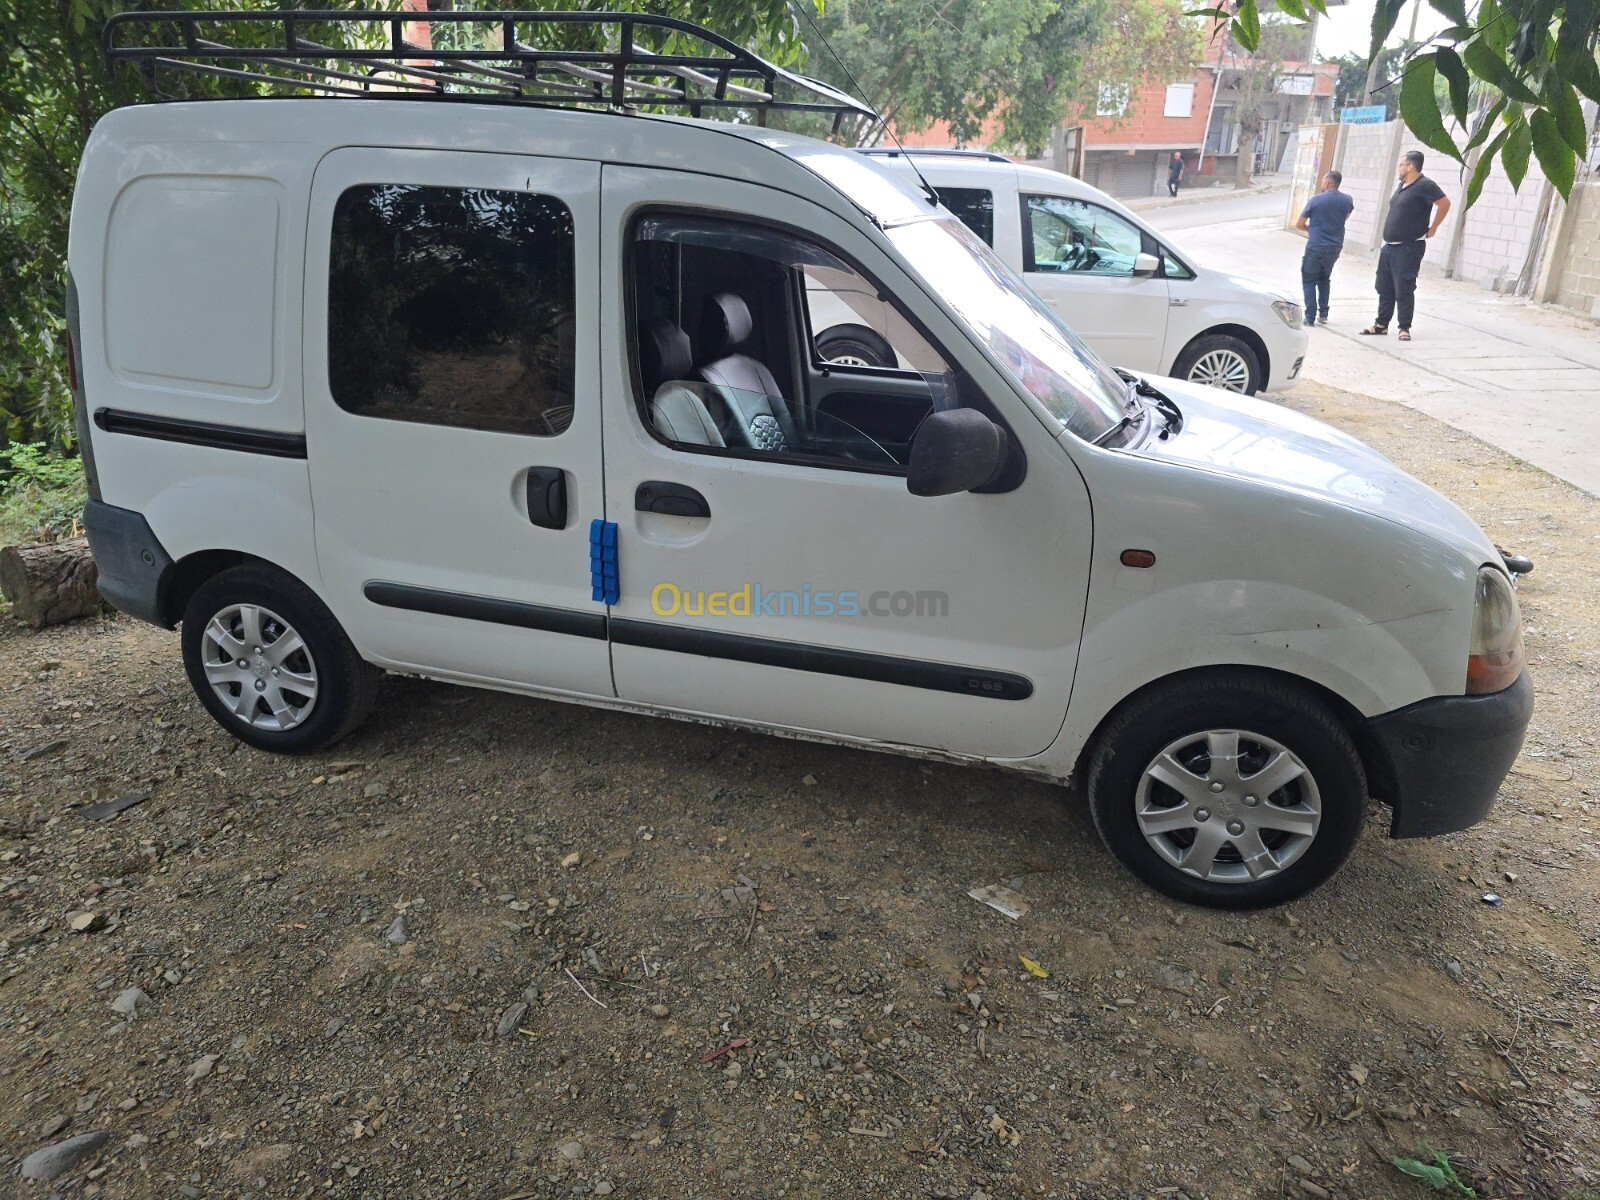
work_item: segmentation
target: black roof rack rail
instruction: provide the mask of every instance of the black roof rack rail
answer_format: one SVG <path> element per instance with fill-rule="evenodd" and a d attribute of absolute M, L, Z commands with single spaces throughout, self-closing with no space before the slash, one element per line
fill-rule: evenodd
<path fill-rule="evenodd" d="M 1011 159 L 992 151 L 944 148 L 940 149 L 909 147 L 872 147 L 862 148 L 857 152 L 868 155 L 891 157 L 956 157 L 998 162 L 1011 163 Z"/>
<path fill-rule="evenodd" d="M 831 114 L 836 132 L 845 117 L 879 118 L 873 109 L 828 84 L 791 72 L 692 22 L 640 13 L 569 11 L 339 11 L 303 10 L 122 12 L 109 18 L 102 43 L 109 71 L 120 61 L 136 65 L 157 100 L 162 72 L 183 72 L 270 86 L 272 95 L 303 93 L 381 98 L 479 98 L 539 106 L 686 109 L 693 117 L 715 109 L 751 110 L 763 124 L 766 112 L 777 110 Z M 563 49 L 535 46 L 541 32 L 603 48 Z M 310 26 L 322 30 L 332 26 L 349 45 L 335 46 L 303 37 Z M 448 43 L 438 48 L 407 39 L 408 28 L 427 27 L 427 40 Z M 667 47 L 658 51 L 637 44 L 639 36 Z M 237 45 L 225 40 L 231 26 Z"/>

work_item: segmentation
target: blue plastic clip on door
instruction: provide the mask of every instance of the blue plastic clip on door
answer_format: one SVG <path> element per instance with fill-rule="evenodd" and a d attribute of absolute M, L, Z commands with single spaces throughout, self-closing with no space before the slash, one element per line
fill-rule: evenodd
<path fill-rule="evenodd" d="M 590 535 L 590 563 L 592 600 L 610 605 L 615 604 L 619 596 L 619 581 L 617 551 L 617 523 L 594 518 L 591 522 Z"/>

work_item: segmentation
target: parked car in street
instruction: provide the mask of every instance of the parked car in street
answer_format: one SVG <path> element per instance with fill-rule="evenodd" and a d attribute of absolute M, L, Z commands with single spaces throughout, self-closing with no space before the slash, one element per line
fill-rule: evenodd
<path fill-rule="evenodd" d="M 867 150 L 875 160 L 914 179 L 925 179 L 937 192 L 942 203 L 985 241 L 1094 351 L 1117 368 L 1180 378 L 1245 394 L 1288 389 L 1297 381 L 1307 344 L 1299 302 L 1197 262 L 1108 195 L 1076 178 L 982 152 Z M 840 319 L 818 335 L 825 357 L 885 366 L 888 344 L 877 329 L 834 309 Z"/>
<path fill-rule="evenodd" d="M 504 94 L 564 65 L 525 47 L 486 52 L 496 104 L 444 97 L 250 99 L 126 106 L 98 122 L 78 173 L 69 244 L 69 364 L 90 497 L 85 518 L 104 595 L 122 611 L 180 632 L 183 658 L 198 700 L 231 735 L 265 751 L 312 753 L 352 733 L 376 703 L 381 671 L 1083 781 L 1097 828 L 1118 859 L 1154 887 L 1190 902 L 1244 908 L 1282 902 L 1328 880 L 1355 846 L 1371 796 L 1391 805 L 1394 836 L 1449 833 L 1484 819 L 1520 746 L 1532 706 L 1513 582 L 1493 544 L 1460 509 L 1354 439 L 1290 410 L 1196 384 L 1116 371 L 1086 346 L 984 239 L 881 159 L 761 126 L 612 111 L 612 89 L 642 78 L 658 104 L 661 67 L 635 50 L 603 55 L 596 111 Z M 894 366 L 827 359 L 810 308 L 820 300 L 879 311 Z M 785 82 L 779 69 L 702 30 L 733 77 Z M 212 26 L 171 53 L 186 70 L 235 61 Z M 1105 226 L 1079 250 L 1063 231 L 1059 256 L 1150 255 Z M 1100 278 L 1105 285 L 1204 283 L 1197 272 Z M 857 107 L 824 85 L 787 80 L 836 112 Z M 166 58 L 141 44 L 126 55 L 159 76 Z M 249 43 L 293 46 L 280 28 Z M 326 81 L 328 50 L 306 51 Z M 995 245 L 1007 203 L 995 189 Z"/>

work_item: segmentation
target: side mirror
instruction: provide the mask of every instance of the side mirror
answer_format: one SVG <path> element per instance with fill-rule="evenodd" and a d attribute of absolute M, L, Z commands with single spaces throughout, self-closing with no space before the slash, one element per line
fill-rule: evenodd
<path fill-rule="evenodd" d="M 1155 255 L 1147 253 L 1139 253 L 1134 260 L 1132 275 L 1136 278 L 1154 276 L 1160 269 L 1160 259 Z"/>
<path fill-rule="evenodd" d="M 984 414 L 973 409 L 963 408 L 933 412 L 923 420 L 914 434 L 910 448 L 907 487 L 911 495 L 938 496 L 970 491 L 993 481 L 1005 462 L 1008 435 Z"/>

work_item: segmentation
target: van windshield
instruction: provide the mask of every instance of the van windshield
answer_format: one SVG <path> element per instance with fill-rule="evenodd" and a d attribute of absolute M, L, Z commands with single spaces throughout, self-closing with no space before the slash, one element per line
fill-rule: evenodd
<path fill-rule="evenodd" d="M 1091 442 L 1119 423 L 1127 408 L 1127 387 L 984 242 L 954 218 L 917 221 L 888 229 L 887 235 L 912 266 L 947 303 L 953 312 L 995 352 L 1011 374 L 1072 433 Z"/>

